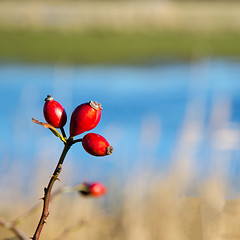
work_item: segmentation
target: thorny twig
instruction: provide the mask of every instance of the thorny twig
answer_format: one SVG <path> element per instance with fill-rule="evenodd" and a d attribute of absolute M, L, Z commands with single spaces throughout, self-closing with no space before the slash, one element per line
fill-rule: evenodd
<path fill-rule="evenodd" d="M 72 144 L 70 137 L 65 144 L 63 151 L 60 157 L 59 161 L 53 174 L 49 182 L 47 187 L 44 188 L 44 197 L 42 198 L 43 200 L 43 207 L 42 214 L 35 232 L 32 238 L 34 240 L 39 240 L 42 229 L 47 218 L 49 214 L 49 205 L 52 188 L 54 184 L 55 181 L 58 180 L 58 177 L 62 169 L 62 165 L 66 155 Z"/>

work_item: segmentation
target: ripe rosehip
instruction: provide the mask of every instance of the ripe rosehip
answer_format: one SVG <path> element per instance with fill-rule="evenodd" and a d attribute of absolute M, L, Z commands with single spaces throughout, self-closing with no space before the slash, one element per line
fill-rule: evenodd
<path fill-rule="evenodd" d="M 85 135 L 82 140 L 82 144 L 85 151 L 92 155 L 97 156 L 102 156 L 111 155 L 113 151 L 113 148 L 107 141 L 104 137 L 98 134 L 94 133 L 89 133 Z"/>
<path fill-rule="evenodd" d="M 91 101 L 89 103 L 85 103 L 80 105 L 73 111 L 70 122 L 70 136 L 73 137 L 78 135 L 86 131 L 88 131 L 96 127 L 100 120 L 101 116 L 101 109 L 102 111 L 101 104 Z"/>
<path fill-rule="evenodd" d="M 83 184 L 84 188 L 84 189 L 79 191 L 79 193 L 85 196 L 88 196 L 99 197 L 105 194 L 106 194 L 107 191 L 104 185 L 98 182 L 93 182 L 95 183 L 85 183 Z"/>
<path fill-rule="evenodd" d="M 45 103 L 43 109 L 43 113 L 46 121 L 54 127 L 56 128 L 60 128 L 64 126 L 66 124 L 67 118 L 66 112 L 62 105 L 56 101 L 54 99 L 51 95 L 47 95 L 47 98 L 45 98 Z"/>
<path fill-rule="evenodd" d="M 105 194 L 106 192 L 106 188 L 101 183 L 95 182 L 96 183 L 91 183 L 93 184 L 89 185 L 89 189 L 90 193 L 93 197 L 99 197 Z"/>

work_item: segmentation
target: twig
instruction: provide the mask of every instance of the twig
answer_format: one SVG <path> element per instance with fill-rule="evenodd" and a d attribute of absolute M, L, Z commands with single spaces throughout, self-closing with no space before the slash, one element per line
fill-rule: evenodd
<path fill-rule="evenodd" d="M 65 140 L 67 138 L 66 135 L 65 131 L 63 127 L 60 128 L 63 138 L 64 136 Z"/>
<path fill-rule="evenodd" d="M 12 223 L 10 222 L 8 222 L 2 219 L 0 219 L 0 225 L 8 229 L 14 233 L 20 240 L 29 240 L 29 237 L 28 237 L 20 230 Z"/>
<path fill-rule="evenodd" d="M 77 139 L 72 141 L 73 145 L 74 144 L 78 142 L 82 142 L 82 137 L 81 139 Z"/>
<path fill-rule="evenodd" d="M 42 198 L 44 202 L 43 204 L 43 208 L 41 217 L 35 232 L 32 238 L 34 240 L 39 240 L 42 229 L 47 218 L 49 214 L 49 204 L 51 193 L 52 188 L 55 181 L 58 180 L 59 180 L 58 177 L 62 169 L 62 165 L 66 155 L 68 151 L 72 145 L 72 140 L 70 137 L 66 142 L 62 153 L 60 157 L 59 161 L 55 170 L 49 182 L 48 186 L 44 188 L 44 197 Z"/>

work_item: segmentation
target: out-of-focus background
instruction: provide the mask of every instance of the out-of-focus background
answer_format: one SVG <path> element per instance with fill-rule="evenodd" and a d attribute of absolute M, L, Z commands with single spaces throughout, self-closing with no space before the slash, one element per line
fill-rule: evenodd
<path fill-rule="evenodd" d="M 150 239 L 179 240 L 192 240 L 239 239 L 240 192 L 240 114 L 240 1 L 203 1 L 163 0 L 101 1 L 7 0 L 0 0 L 0 144 L 0 220 L 12 221 L 23 214 L 38 202 L 55 167 L 63 147 L 61 142 L 46 129 L 32 123 L 32 117 L 44 122 L 42 111 L 45 95 L 50 94 L 65 107 L 68 117 L 68 122 L 65 128 L 68 135 L 69 122 L 72 111 L 80 104 L 92 100 L 100 102 L 103 107 L 102 118 L 98 126 L 91 131 L 103 135 L 114 147 L 113 155 L 101 158 L 92 157 L 84 151 L 80 143 L 73 146 L 66 159 L 60 177 L 61 181 L 55 184 L 54 189 L 87 181 L 101 181 L 108 189 L 108 194 L 100 199 L 81 198 L 78 193 L 65 193 L 51 202 L 48 223 L 43 230 L 43 239 L 73 239 L 146 240 Z M 40 215 L 40 210 L 17 226 L 28 236 L 32 236 Z M 0 225 L 0 239 L 17 239 L 12 232 Z"/>

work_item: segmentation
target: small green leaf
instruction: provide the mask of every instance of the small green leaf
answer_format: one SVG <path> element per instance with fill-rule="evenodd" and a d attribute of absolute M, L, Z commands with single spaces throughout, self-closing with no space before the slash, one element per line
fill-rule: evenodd
<path fill-rule="evenodd" d="M 32 119 L 33 122 L 42 126 L 51 130 L 52 133 L 56 136 L 60 138 L 60 140 L 64 142 L 65 143 L 66 143 L 66 139 L 58 132 L 56 128 L 55 128 L 51 125 L 47 123 L 41 122 L 40 122 L 37 120 L 33 118 Z"/>

